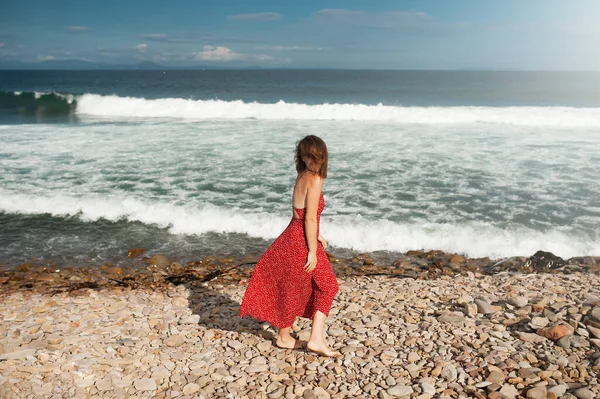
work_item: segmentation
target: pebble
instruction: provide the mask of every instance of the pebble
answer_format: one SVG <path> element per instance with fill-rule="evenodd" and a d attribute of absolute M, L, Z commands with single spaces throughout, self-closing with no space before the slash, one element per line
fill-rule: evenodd
<path fill-rule="evenodd" d="M 432 280 L 392 279 L 384 276 L 339 278 L 340 289 L 327 320 L 327 341 L 344 355 L 338 359 L 323 358 L 309 352 L 278 349 L 266 336 L 275 334 L 274 328 L 254 320 L 236 317 L 245 285 L 214 283 L 172 286 L 167 290 L 121 289 L 86 290 L 76 295 L 18 291 L 5 295 L 0 302 L 0 397 L 7 388 L 19 391 L 13 397 L 149 397 L 180 398 L 241 397 L 245 399 L 312 398 L 371 398 L 416 397 L 421 399 L 470 397 L 499 399 L 573 397 L 591 399 L 598 397 L 600 356 L 595 346 L 599 308 L 593 301 L 584 306 L 582 298 L 590 298 L 600 284 L 600 275 L 582 273 L 490 276 L 466 273 L 451 278 L 444 276 Z M 297 319 L 292 331 L 299 336 L 310 333 L 310 320 Z M 556 339 L 556 328 L 567 333 Z M 478 312 L 469 312 L 468 306 L 477 307 Z"/>
<path fill-rule="evenodd" d="M 390 395 L 394 397 L 404 396 L 409 395 L 413 393 L 413 388 L 409 386 L 401 385 L 397 385 L 387 389 L 387 393 Z"/>
<path fill-rule="evenodd" d="M 546 387 L 536 387 L 528 390 L 527 389 L 526 398 L 529 399 L 546 399 L 547 392 Z"/>
<path fill-rule="evenodd" d="M 580 388 L 573 391 L 573 395 L 577 397 L 579 399 L 594 399 L 596 396 L 596 394 L 590 390 L 586 388 Z"/>
<path fill-rule="evenodd" d="M 134 386 L 137 390 L 142 391 L 152 391 L 157 389 L 157 386 L 154 380 L 147 378 L 142 378 L 134 382 Z"/>

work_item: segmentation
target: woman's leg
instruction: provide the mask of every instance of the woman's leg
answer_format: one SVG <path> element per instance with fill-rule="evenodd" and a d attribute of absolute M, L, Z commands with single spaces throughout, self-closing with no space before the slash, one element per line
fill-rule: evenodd
<path fill-rule="evenodd" d="M 316 352 L 325 356 L 332 357 L 340 356 L 341 354 L 329 348 L 324 338 L 324 327 L 325 321 L 327 316 L 322 312 L 317 310 L 314 315 L 313 320 L 312 327 L 311 336 L 306 346 L 310 351 Z"/>
<path fill-rule="evenodd" d="M 276 345 L 281 348 L 294 349 L 298 349 L 304 347 L 307 341 L 299 341 L 292 337 L 290 333 L 291 331 L 291 327 L 287 327 L 285 328 L 279 328 L 278 334 L 277 336 Z"/>

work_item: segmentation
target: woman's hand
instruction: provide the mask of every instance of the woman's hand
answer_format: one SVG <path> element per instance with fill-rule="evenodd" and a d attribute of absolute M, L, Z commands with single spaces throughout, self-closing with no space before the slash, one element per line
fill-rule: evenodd
<path fill-rule="evenodd" d="M 325 239 L 322 235 L 319 235 L 318 240 L 322 245 L 324 249 L 326 249 L 328 245 L 327 241 Z"/>
<path fill-rule="evenodd" d="M 316 252 L 309 252 L 307 258 L 307 262 L 304 267 L 304 270 L 309 273 L 313 271 L 316 267 L 317 263 L 317 259 Z"/>

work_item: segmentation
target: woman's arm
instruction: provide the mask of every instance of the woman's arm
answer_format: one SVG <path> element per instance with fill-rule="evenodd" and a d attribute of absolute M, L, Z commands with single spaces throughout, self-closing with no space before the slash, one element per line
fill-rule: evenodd
<path fill-rule="evenodd" d="M 305 232 L 308 249 L 307 264 L 306 262 L 305 269 L 307 272 L 311 272 L 316 267 L 317 261 L 316 253 L 317 251 L 317 232 L 318 228 L 317 223 L 317 214 L 323 181 L 321 177 L 317 176 L 310 176 L 307 187 L 306 208 L 305 218 L 304 222 L 305 226 Z"/>

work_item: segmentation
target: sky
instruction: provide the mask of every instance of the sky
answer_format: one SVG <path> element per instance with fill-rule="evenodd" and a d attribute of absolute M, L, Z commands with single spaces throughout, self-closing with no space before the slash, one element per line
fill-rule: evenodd
<path fill-rule="evenodd" d="M 457 69 L 600 70 L 600 0 L 512 0 L 494 1 L 472 0 L 363 0 L 329 1 L 307 0 L 300 1 L 264 0 L 143 0 L 79 0 L 75 1 L 21 0 L 3 0 L 0 4 L 0 61 L 40 62 L 47 60 L 76 59 L 114 64 L 132 64 L 149 61 L 168 66 L 254 67 L 448 70 Z"/>

